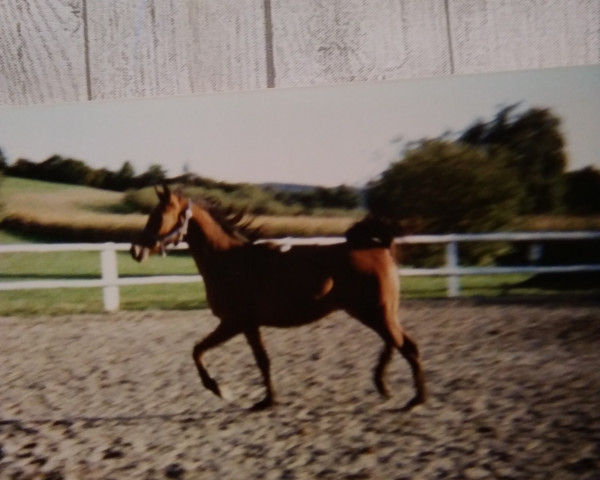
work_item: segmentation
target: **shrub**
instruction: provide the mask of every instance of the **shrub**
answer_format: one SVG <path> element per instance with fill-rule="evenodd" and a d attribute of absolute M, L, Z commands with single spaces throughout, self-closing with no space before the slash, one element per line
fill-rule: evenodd
<path fill-rule="evenodd" d="M 422 232 L 437 233 L 487 232 L 505 228 L 518 213 L 520 200 L 523 192 L 513 169 L 509 167 L 502 151 L 488 152 L 480 148 L 439 140 L 428 140 L 407 152 L 403 160 L 393 164 L 379 179 L 368 186 L 367 195 L 367 207 L 374 213 L 395 219 L 412 219 L 413 223 L 421 225 Z"/>

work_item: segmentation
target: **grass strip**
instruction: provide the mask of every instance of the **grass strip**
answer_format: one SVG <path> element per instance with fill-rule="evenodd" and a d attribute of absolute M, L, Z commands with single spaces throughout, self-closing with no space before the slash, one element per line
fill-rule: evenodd
<path fill-rule="evenodd" d="M 102 289 L 76 288 L 70 289 L 31 290 L 0 292 L 0 316 L 66 315 L 84 313 L 97 313 L 103 311 L 102 300 Z M 203 283 L 199 283 L 133 286 L 120 287 L 120 310 L 138 311 L 149 310 L 192 310 L 208 308 Z M 513 286 L 529 277 L 524 274 L 462 277 L 461 282 L 461 297 L 501 297 L 507 295 L 544 295 L 565 294 L 559 291 L 533 288 L 509 290 L 507 287 Z M 406 277 L 401 280 L 401 299 L 437 299 L 446 298 L 446 282 L 444 278 L 434 277 Z"/>

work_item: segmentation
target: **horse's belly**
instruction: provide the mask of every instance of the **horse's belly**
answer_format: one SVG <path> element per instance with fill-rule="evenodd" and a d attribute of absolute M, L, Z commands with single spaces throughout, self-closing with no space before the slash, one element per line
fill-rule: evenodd
<path fill-rule="evenodd" d="M 266 305 L 260 309 L 259 318 L 260 323 L 267 326 L 279 327 L 298 326 L 311 323 L 338 309 L 332 303 L 326 299 L 315 300 L 314 298 L 301 303 L 291 302 L 282 304 L 277 302 L 270 305 Z"/>
<path fill-rule="evenodd" d="M 280 328 L 293 327 L 307 325 L 316 321 L 325 316 L 326 314 L 316 316 L 306 317 L 284 315 L 276 317 L 268 317 L 261 321 L 261 325 Z"/>

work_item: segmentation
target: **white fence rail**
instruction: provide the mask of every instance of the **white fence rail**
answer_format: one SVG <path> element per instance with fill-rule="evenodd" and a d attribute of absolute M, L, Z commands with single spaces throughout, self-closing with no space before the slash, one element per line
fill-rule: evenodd
<path fill-rule="evenodd" d="M 445 244 L 446 254 L 445 266 L 438 268 L 399 268 L 399 276 L 447 276 L 447 296 L 452 297 L 460 296 L 460 275 L 489 275 L 515 273 L 556 273 L 600 271 L 600 264 L 553 266 L 477 267 L 460 267 L 458 244 L 462 242 L 530 242 L 534 253 L 544 241 L 564 241 L 600 239 L 600 232 L 553 232 L 545 233 L 526 233 L 457 234 L 443 235 L 420 235 L 400 237 L 396 239 L 399 244 Z M 129 285 L 141 285 L 175 283 L 187 283 L 203 281 L 199 275 L 169 275 L 119 278 L 116 251 L 125 251 L 129 249 L 129 244 L 118 243 L 80 243 L 78 244 L 20 244 L 0 245 L 0 254 L 9 253 L 84 251 L 100 251 L 101 277 L 97 279 L 83 279 L 31 280 L 0 282 L 0 291 L 65 288 L 102 288 L 104 309 L 108 311 L 119 310 L 119 287 Z M 342 243 L 344 238 L 334 237 L 273 240 L 283 245 L 322 244 Z"/>
<path fill-rule="evenodd" d="M 459 267 L 459 242 L 530 242 L 530 258 L 534 262 L 541 253 L 543 242 L 552 241 L 567 241 L 600 239 L 600 232 L 511 232 L 480 234 L 461 234 L 408 236 L 397 239 L 400 244 L 427 244 L 440 243 L 446 245 L 446 262 L 445 267 L 433 269 L 422 269 L 400 268 L 400 276 L 447 276 L 447 297 L 456 297 L 460 295 L 460 276 L 467 275 L 486 275 L 520 273 L 568 273 L 600 271 L 600 264 L 548 266 L 542 266 L 482 267 Z"/>

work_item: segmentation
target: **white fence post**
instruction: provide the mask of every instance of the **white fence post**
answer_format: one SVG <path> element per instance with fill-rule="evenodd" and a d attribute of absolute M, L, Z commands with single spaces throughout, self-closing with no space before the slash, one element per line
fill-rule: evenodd
<path fill-rule="evenodd" d="M 458 256 L 458 242 L 454 241 L 451 241 L 446 244 L 446 267 L 449 269 L 454 270 L 458 267 L 459 263 Z M 450 274 L 447 279 L 447 297 L 458 297 L 460 294 L 460 278 L 458 275 L 454 275 Z"/>
<path fill-rule="evenodd" d="M 120 301 L 119 294 L 119 288 L 117 285 L 118 276 L 116 251 L 113 243 L 107 243 L 101 253 L 101 272 L 104 285 L 103 290 L 103 300 L 104 310 L 110 312 L 118 310 Z"/>

